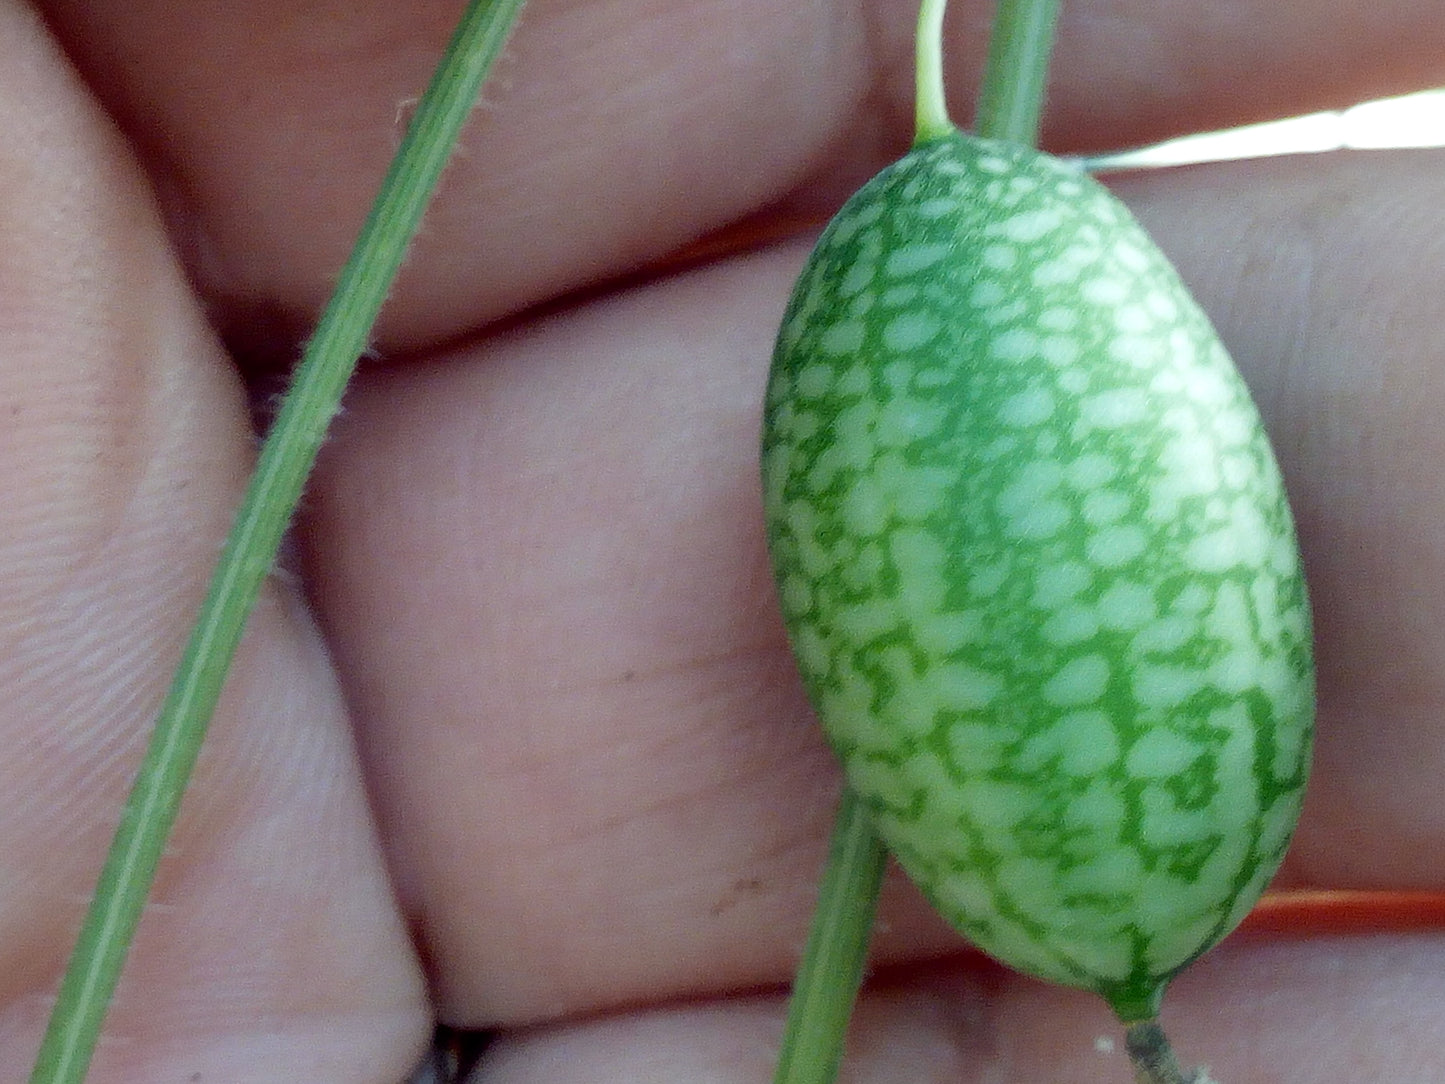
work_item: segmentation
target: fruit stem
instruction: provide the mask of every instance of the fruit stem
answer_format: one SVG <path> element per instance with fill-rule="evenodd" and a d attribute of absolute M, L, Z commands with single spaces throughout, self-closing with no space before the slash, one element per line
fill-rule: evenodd
<path fill-rule="evenodd" d="M 980 136 L 1031 146 L 1037 143 L 1049 64 L 1061 0 L 1000 0 L 996 12 L 973 130 Z"/>
<path fill-rule="evenodd" d="M 942 29 L 947 0 L 921 0 L 915 45 L 915 113 L 916 119 L 914 147 L 954 132 L 955 127 L 948 115 L 945 97 L 942 54 Z"/>
<path fill-rule="evenodd" d="M 1136 1084 L 1214 1084 L 1206 1069 L 1199 1068 L 1186 1073 L 1181 1070 L 1171 1045 L 1158 1021 L 1152 1019 L 1126 1025 L 1126 1048 L 1134 1068 Z"/>
<path fill-rule="evenodd" d="M 846 1030 L 864 970 L 870 930 L 886 862 L 886 850 L 873 832 L 865 807 L 850 788 L 845 788 L 836 820 L 817 907 L 802 960 L 794 982 L 774 1084 L 832 1084 L 842 1056 Z M 983 83 L 986 92 L 978 107 L 979 134 L 1031 145 L 1036 141 L 1048 60 L 1051 53 L 1060 0 L 1000 0 Z M 916 43 L 916 125 L 914 147 L 955 131 L 946 111 L 942 57 L 942 29 L 946 0 L 921 0 Z M 1027 72 L 1010 72 L 1010 66 L 1027 64 Z"/>
<path fill-rule="evenodd" d="M 816 912 L 794 986 L 775 1077 L 776 1084 L 827 1084 L 834 1079 L 842 1053 L 842 1041 L 862 979 L 869 939 L 887 855 L 873 831 L 868 813 L 851 788 L 845 788 L 836 818 Z"/>
<path fill-rule="evenodd" d="M 205 601 L 160 712 L 64 976 L 30 1080 L 32 1084 L 76 1084 L 84 1080 L 111 999 L 185 789 L 248 616 L 270 571 L 321 442 L 465 119 L 522 6 L 522 0 L 471 0 L 420 104 L 269 433 L 214 572 Z"/>

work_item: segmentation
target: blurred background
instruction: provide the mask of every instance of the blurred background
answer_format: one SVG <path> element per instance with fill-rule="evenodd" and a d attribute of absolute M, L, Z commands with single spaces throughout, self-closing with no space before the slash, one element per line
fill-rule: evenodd
<path fill-rule="evenodd" d="M 1095 171 L 1157 167 L 1243 158 L 1349 149 L 1371 149 L 1445 146 L 1445 87 L 1389 99 L 1367 102 L 1344 110 L 1316 113 L 1289 119 L 1180 138 L 1145 148 L 1084 159 L 1088 168 Z"/>

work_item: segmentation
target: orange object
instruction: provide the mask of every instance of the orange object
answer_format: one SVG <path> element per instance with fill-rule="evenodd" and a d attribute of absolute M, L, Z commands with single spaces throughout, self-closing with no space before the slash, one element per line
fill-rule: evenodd
<path fill-rule="evenodd" d="M 1313 935 L 1445 929 L 1445 891 L 1420 891 L 1298 889 L 1266 894 L 1240 927 L 1243 932 L 1305 935 Z"/>

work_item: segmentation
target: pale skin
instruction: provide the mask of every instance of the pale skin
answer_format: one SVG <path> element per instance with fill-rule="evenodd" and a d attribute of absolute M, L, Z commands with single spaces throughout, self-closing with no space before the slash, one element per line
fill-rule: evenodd
<path fill-rule="evenodd" d="M 818 214 L 908 143 L 913 4 L 533 2 L 471 128 L 324 455 L 290 552 L 254 617 L 93 1068 L 92 1081 L 398 1081 L 417 1060 L 435 1020 L 504 1032 L 480 1071 L 485 1082 L 767 1081 L 839 780 L 792 676 L 767 582 L 755 476 L 758 412 L 770 339 L 807 240 L 794 238 L 647 275 L 685 244 L 767 211 L 772 221 Z M 0 871 L 0 1082 L 22 1081 L 123 794 L 254 451 L 246 394 L 265 411 L 343 256 L 459 5 L 151 3 L 0 5 Z M 1332 886 L 1445 889 L 1445 546 L 1445 365 L 1441 365 L 1445 152 L 1408 152 L 1216 166 L 1115 182 L 1212 312 L 1261 403 L 1296 505 L 1317 613 L 1321 706 L 1316 776 L 1286 880 Z M 1094 149 L 1445 83 L 1445 27 L 1432 0 L 1189 3 L 1077 0 L 1066 10 L 1045 145 Z M 1164 1014 L 1180 1054 L 1239 1082 L 1287 1065 L 1309 1080 L 1426 1079 L 1445 1067 L 1445 934 L 1417 932 L 1233 940 L 1178 982 Z M 847 1080 L 1127 1080 L 1102 1002 L 1009 976 L 970 957 L 901 882 L 885 891 L 878 981 L 864 994 Z M 955 113 L 962 117 L 982 43 L 982 4 L 957 2 L 949 24 Z"/>

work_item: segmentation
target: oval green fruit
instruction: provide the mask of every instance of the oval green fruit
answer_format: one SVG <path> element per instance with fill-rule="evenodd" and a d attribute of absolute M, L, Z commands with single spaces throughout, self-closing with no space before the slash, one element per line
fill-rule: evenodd
<path fill-rule="evenodd" d="M 954 134 L 922 145 L 866 185 L 828 225 L 797 284 L 778 338 L 765 407 L 763 473 L 769 541 L 786 626 L 809 694 L 854 788 L 869 803 L 882 839 L 942 913 L 981 948 L 1021 971 L 1103 994 L 1125 1021 L 1152 1018 L 1167 980 L 1240 922 L 1278 866 L 1298 815 L 1312 742 L 1313 686 L 1308 608 L 1291 517 L 1276 464 L 1246 387 L 1179 277 L 1121 203 L 1081 172 L 1036 151 Z"/>

